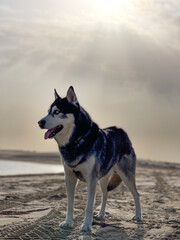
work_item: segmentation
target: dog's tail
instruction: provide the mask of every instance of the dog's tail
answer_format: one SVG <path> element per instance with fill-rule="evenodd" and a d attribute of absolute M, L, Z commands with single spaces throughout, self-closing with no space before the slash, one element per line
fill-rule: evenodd
<path fill-rule="evenodd" d="M 114 173 L 111 177 L 108 183 L 107 187 L 107 191 L 110 191 L 116 188 L 122 181 L 122 180 L 118 174 Z"/>

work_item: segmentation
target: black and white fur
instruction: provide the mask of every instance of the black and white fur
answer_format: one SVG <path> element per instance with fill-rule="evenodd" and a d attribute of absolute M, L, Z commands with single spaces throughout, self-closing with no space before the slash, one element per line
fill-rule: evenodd
<path fill-rule="evenodd" d="M 130 140 L 128 136 L 124 130 L 116 127 L 111 127 L 104 129 L 100 129 L 96 123 L 92 121 L 88 113 L 80 106 L 75 93 L 73 87 L 70 87 L 65 98 L 61 98 L 55 90 L 55 100 L 48 111 L 48 115 L 38 122 L 40 127 L 48 130 L 45 134 L 45 139 L 50 138 L 54 138 L 58 145 L 63 161 L 65 173 L 65 178 L 68 204 L 67 209 L 67 213 L 65 221 L 60 224 L 60 227 L 65 228 L 72 228 L 73 224 L 73 208 L 75 187 L 78 179 L 86 182 L 87 186 L 88 198 L 84 221 L 81 227 L 81 231 L 90 231 L 92 226 L 93 210 L 97 182 L 99 181 L 102 193 L 102 199 L 101 208 L 97 217 L 100 219 L 104 218 L 108 191 L 114 189 L 123 180 L 131 192 L 135 202 L 136 212 L 133 220 L 141 220 L 141 211 L 139 195 L 136 189 L 135 178 L 136 156 Z"/>

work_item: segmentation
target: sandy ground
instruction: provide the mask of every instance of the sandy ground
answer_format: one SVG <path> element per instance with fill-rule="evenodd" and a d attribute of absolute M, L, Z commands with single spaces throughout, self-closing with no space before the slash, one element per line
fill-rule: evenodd
<path fill-rule="evenodd" d="M 91 233 L 84 234 L 79 231 L 80 225 L 82 224 L 87 197 L 86 188 L 86 184 L 81 182 L 78 183 L 75 199 L 75 221 L 73 230 L 61 230 L 58 225 L 64 220 L 66 212 L 66 195 L 64 179 L 63 175 L 47 175 L 25 176 L 0 177 L 0 239 L 10 239 L 14 240 L 19 239 L 25 240 L 30 239 L 53 239 L 67 239 L 88 240 L 95 239 L 99 240 L 108 239 L 112 240 L 129 239 L 139 240 L 148 239 L 157 239 L 176 240 L 180 238 L 180 167 L 178 164 L 174 165 L 168 164 L 148 164 L 145 162 L 137 166 L 137 187 L 141 197 L 141 201 L 143 216 L 143 221 L 138 223 L 130 219 L 134 214 L 134 202 L 130 193 L 123 184 L 109 194 L 106 211 L 106 216 L 104 221 L 99 221 L 94 217 L 93 225 Z M 96 201 L 94 209 L 94 215 L 96 215 L 100 206 L 100 201 L 101 197 L 99 187 L 97 187 L 97 192 Z"/>

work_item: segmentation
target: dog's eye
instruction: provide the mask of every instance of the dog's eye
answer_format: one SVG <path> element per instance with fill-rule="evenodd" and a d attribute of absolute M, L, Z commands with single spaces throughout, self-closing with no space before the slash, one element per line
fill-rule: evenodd
<path fill-rule="evenodd" d="M 55 110 L 53 113 L 53 114 L 57 115 L 61 112 L 59 110 Z"/>

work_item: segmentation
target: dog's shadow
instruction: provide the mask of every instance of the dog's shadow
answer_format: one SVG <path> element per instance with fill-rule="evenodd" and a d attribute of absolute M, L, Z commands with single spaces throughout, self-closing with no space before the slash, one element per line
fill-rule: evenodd
<path fill-rule="evenodd" d="M 84 240 L 101 239 L 115 239 L 117 240 L 124 239 L 128 240 L 133 239 L 144 240 L 145 231 L 144 229 L 144 225 L 142 221 L 140 222 L 136 222 L 136 225 L 137 227 L 130 229 L 124 228 L 123 226 L 119 226 L 111 224 L 107 224 L 104 222 L 99 222 L 93 221 L 93 225 L 100 226 L 100 227 L 98 230 L 94 231 L 92 229 L 92 233 L 81 233 L 80 236 L 81 237 L 80 239 Z"/>
<path fill-rule="evenodd" d="M 85 240 L 102 239 L 115 239 L 117 240 L 124 239 L 128 240 L 133 239 L 144 240 L 145 231 L 143 222 L 141 220 L 140 222 L 130 221 L 128 222 L 133 223 L 137 225 L 133 228 L 128 228 L 128 224 L 125 228 L 123 225 L 108 224 L 104 222 L 106 221 L 93 221 L 93 226 L 96 227 L 96 231 L 95 229 L 94 231 L 92 227 L 92 232 L 82 233 L 81 232 L 77 233 L 77 230 L 73 228 L 74 229 L 67 230 L 61 229 L 59 233 L 59 239 L 76 239 Z M 99 226 L 98 231 L 97 229 Z"/>
<path fill-rule="evenodd" d="M 128 228 L 128 226 L 125 227 L 122 225 L 107 224 L 104 222 L 95 222 L 94 220 L 93 225 L 99 225 L 100 227 L 93 235 L 97 237 L 102 237 L 102 239 L 109 239 L 110 237 L 114 239 L 134 239 L 143 240 L 144 238 L 145 232 L 144 225 L 142 221 L 138 222 L 133 222 L 136 226 L 133 228 Z"/>

